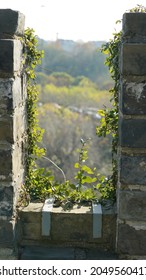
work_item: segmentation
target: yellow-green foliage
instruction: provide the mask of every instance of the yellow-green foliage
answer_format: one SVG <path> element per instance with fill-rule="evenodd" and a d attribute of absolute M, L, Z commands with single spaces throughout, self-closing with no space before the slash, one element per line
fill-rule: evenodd
<path fill-rule="evenodd" d="M 99 90 L 95 87 L 91 87 L 84 86 L 86 87 L 78 86 L 73 86 L 69 87 L 61 86 L 63 87 L 58 87 L 53 84 L 47 84 L 43 87 L 42 88 L 39 84 L 39 88 L 41 91 L 40 98 L 40 102 L 44 103 L 51 102 L 57 103 L 60 105 L 66 106 L 73 105 L 79 107 L 89 107 L 93 106 L 93 107 L 97 106 L 97 108 L 98 108 L 102 106 L 104 105 L 102 104 L 109 105 L 110 96 L 109 92 L 105 90 L 103 91 Z"/>

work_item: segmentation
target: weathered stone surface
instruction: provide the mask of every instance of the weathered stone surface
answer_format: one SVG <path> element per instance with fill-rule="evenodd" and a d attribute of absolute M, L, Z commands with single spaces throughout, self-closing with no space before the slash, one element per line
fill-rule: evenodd
<path fill-rule="evenodd" d="M 146 255 L 146 245 L 145 247 L 146 241 L 146 230 L 136 230 L 135 228 L 125 224 L 119 224 L 118 227 L 118 245 L 117 243 L 118 253 L 120 254 L 139 255 Z"/>
<path fill-rule="evenodd" d="M 146 148 L 146 119 L 125 119 L 121 117 L 120 116 L 119 127 L 120 132 L 119 135 L 120 144 L 122 147 L 141 148 Z"/>
<path fill-rule="evenodd" d="M 106 241 L 107 243 L 107 249 L 111 249 L 115 250 L 116 240 L 116 227 L 117 219 L 117 215 L 113 213 L 114 214 L 103 214 L 103 228 L 102 232 L 103 236 L 102 237 L 105 243 Z"/>
<path fill-rule="evenodd" d="M 124 78 L 128 76 L 142 76 L 146 78 L 146 44 L 134 44 L 126 43 L 122 45 L 121 50 L 122 59 L 121 64 L 121 72 Z"/>
<path fill-rule="evenodd" d="M 40 240 L 41 238 L 41 219 L 42 215 L 41 210 L 42 212 L 43 203 L 28 203 L 30 204 L 26 207 L 22 208 L 19 209 L 19 230 L 20 234 L 19 239 L 25 239 Z"/>
<path fill-rule="evenodd" d="M 25 16 L 21 13 L 17 11 L 14 11 L 10 9 L 0 9 L 0 38 L 10 38 L 14 35 L 21 36 L 19 35 L 23 35 L 24 32 Z"/>
<path fill-rule="evenodd" d="M 90 208 L 88 207 L 84 207 L 86 208 L 76 209 L 76 208 L 69 213 L 65 211 L 62 210 L 62 208 L 53 208 L 51 215 L 51 221 L 52 219 L 51 228 L 51 238 L 52 240 L 69 241 L 86 241 L 86 242 L 92 239 L 93 233 L 92 228 L 92 213 Z"/>
<path fill-rule="evenodd" d="M 4 181 L 10 181 L 10 178 L 12 181 L 12 153 L 11 149 L 9 150 L 0 150 L 0 180 Z M 9 180 L 8 179 L 9 177 Z"/>
<path fill-rule="evenodd" d="M 9 115 L 6 119 L 6 117 L 4 118 L 0 118 L 0 141 L 6 141 L 12 144 L 13 142 L 14 144 L 13 131 L 13 117 L 9 117 Z"/>
<path fill-rule="evenodd" d="M 62 247 L 56 247 L 52 248 L 51 245 L 46 247 L 42 246 L 34 245 L 27 245 L 20 249 L 20 260 L 113 260 L 117 259 L 117 255 L 111 251 L 106 250 L 97 248 L 91 248 L 91 249 L 76 247 L 67 247 L 67 246 L 60 248 Z"/>
<path fill-rule="evenodd" d="M 27 246 L 29 247 L 25 247 L 24 250 L 21 255 L 21 260 L 72 260 L 74 259 L 75 249 L 73 248 L 55 248 L 47 247 L 31 246 Z"/>
<path fill-rule="evenodd" d="M 9 77 L 13 77 L 15 72 L 20 71 L 21 59 L 22 49 L 22 45 L 20 41 L 18 40 L 0 40 L 0 77 L 3 78 Z"/>
<path fill-rule="evenodd" d="M 13 104 L 12 99 L 12 89 L 13 79 L 0 79 L 0 112 L 1 116 L 8 114 L 8 112 L 12 113 L 12 105 L 13 107 L 12 102 Z"/>
<path fill-rule="evenodd" d="M 123 26 L 122 41 L 120 63 L 120 79 L 121 87 L 119 101 L 119 114 L 120 118 L 119 123 L 119 154 L 118 177 L 119 187 L 117 193 L 118 197 L 117 210 L 117 214 L 118 218 L 117 223 L 117 252 L 122 255 L 138 256 L 142 256 L 146 255 L 146 205 L 145 200 L 146 202 L 146 158 L 145 154 L 146 142 L 146 63 L 146 14 L 142 13 L 126 13 L 123 17 Z"/>
<path fill-rule="evenodd" d="M 18 259 L 16 254 L 15 253 L 13 249 L 9 248 L 5 248 L 7 247 L 4 248 L 0 248 L 0 260 L 14 260 Z"/>
<path fill-rule="evenodd" d="M 11 204 L 10 201 L 3 200 L 2 202 L 1 200 L 0 213 L 0 217 L 4 217 L 2 216 L 7 217 L 11 217 L 13 214 L 13 201 Z"/>
<path fill-rule="evenodd" d="M 13 84 L 15 80 L 14 78 L 10 78 L 6 79 L 8 78 L 4 79 L 6 78 L 0 78 L 0 98 L 3 97 L 12 97 L 12 90 Z"/>
<path fill-rule="evenodd" d="M 23 238 L 25 239 L 40 240 L 41 238 L 41 224 L 39 223 L 23 223 L 22 228 L 23 233 L 21 234 L 23 234 Z"/>
<path fill-rule="evenodd" d="M 51 232 L 50 236 L 42 236 L 42 229 L 41 212 L 43 205 L 40 203 L 32 203 L 25 208 L 19 210 L 19 231 L 22 232 L 20 240 L 20 243 L 27 240 L 33 242 L 33 240 L 37 241 L 40 245 L 41 243 L 53 246 L 63 246 L 63 244 L 69 244 L 69 246 L 76 246 L 80 244 L 81 247 L 88 246 L 86 247 L 98 246 L 105 249 L 115 249 L 115 238 L 116 216 L 113 212 L 108 214 L 108 210 L 104 216 L 103 214 L 103 219 L 102 238 L 93 238 L 93 221 L 92 210 L 88 207 L 82 207 L 80 208 L 76 207 L 69 211 L 64 211 L 61 207 L 57 208 L 53 208 L 51 214 Z"/>
<path fill-rule="evenodd" d="M 146 114 L 146 85 L 145 81 L 144 83 L 128 82 L 130 83 L 124 83 L 121 85 L 120 104 L 120 108 L 123 114 L 132 115 L 142 115 Z"/>
<path fill-rule="evenodd" d="M 24 167 L 25 165 L 25 160 L 26 156 L 24 150 L 22 153 L 22 143 L 20 142 L 18 142 L 13 152 L 13 179 L 16 183 L 17 186 L 20 187 L 24 181 L 25 180 L 24 176 L 25 178 L 25 171 L 26 171 Z"/>
<path fill-rule="evenodd" d="M 0 114 L 2 117 L 6 115 L 12 115 L 16 109 L 21 108 L 19 107 L 25 106 L 26 94 L 26 90 L 23 84 L 23 79 L 19 78 L 21 77 L 16 77 L 15 79 L 11 78 L 3 79 L 5 78 L 0 78 Z"/>
<path fill-rule="evenodd" d="M 6 244 L 10 246 L 13 246 L 14 236 L 14 230 L 13 232 L 14 227 L 13 223 L 10 221 L 5 221 L 1 220 L 0 223 L 0 245 L 3 245 L 3 247 L 5 243 Z"/>
<path fill-rule="evenodd" d="M 9 220 L 13 218 L 14 224 L 15 222 L 16 208 L 19 189 L 24 180 L 25 166 L 26 163 L 24 153 L 24 147 L 26 147 L 26 140 L 25 136 L 26 124 L 26 100 L 27 96 L 26 89 L 26 77 L 23 73 L 23 66 L 22 61 L 23 47 L 22 42 L 18 36 L 22 36 L 24 32 L 24 15 L 18 12 L 8 9 L 6 10 L 0 10 L 0 241 L 3 245 L 7 243 L 12 245 L 13 240 L 14 226 Z"/>
<path fill-rule="evenodd" d="M 25 140 L 26 134 L 27 127 L 26 112 L 26 107 L 25 109 L 24 106 L 17 108 L 15 111 L 15 113 L 13 117 L 13 128 L 14 140 L 15 142 L 21 139 L 21 137 L 24 141 Z"/>
<path fill-rule="evenodd" d="M 12 186 L 10 187 L 4 187 L 0 188 L 0 216 L 11 217 L 11 216 L 13 212 L 13 199 L 14 191 L 13 193 L 13 188 Z"/>
<path fill-rule="evenodd" d="M 136 221 L 137 220 L 146 221 L 146 192 L 134 190 L 128 191 L 123 191 L 123 190 L 119 192 L 120 205 L 119 206 L 119 218 L 121 219 L 132 220 Z"/>
<path fill-rule="evenodd" d="M 119 181 L 124 184 L 134 184 L 145 185 L 146 183 L 146 157 L 142 156 L 131 156 L 121 155 L 119 169 L 120 167 Z"/>
<path fill-rule="evenodd" d="M 27 223 L 39 223 L 41 224 L 42 211 L 43 203 L 28 203 L 30 204 L 26 207 L 22 208 L 19 209 L 19 217 L 20 217 L 22 222 Z"/>
<path fill-rule="evenodd" d="M 126 37 L 130 38 L 130 41 L 145 41 L 146 39 L 146 14 L 144 13 L 125 13 L 123 16 L 123 34 L 124 38 Z"/>

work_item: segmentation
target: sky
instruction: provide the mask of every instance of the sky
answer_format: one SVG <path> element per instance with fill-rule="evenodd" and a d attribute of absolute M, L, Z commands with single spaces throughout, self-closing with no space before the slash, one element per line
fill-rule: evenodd
<path fill-rule="evenodd" d="M 135 7 L 138 4 L 146 6 L 146 0 L 0 0 L 0 9 L 8 8 L 22 12 L 25 16 L 25 27 L 29 27 L 34 29 L 36 35 L 43 39 L 47 40 L 66 39 L 70 40 L 87 42 L 88 41 L 109 41 L 112 37 L 114 32 L 121 29 L 121 25 L 117 25 L 115 21 L 122 19 L 123 14 L 130 9 Z"/>

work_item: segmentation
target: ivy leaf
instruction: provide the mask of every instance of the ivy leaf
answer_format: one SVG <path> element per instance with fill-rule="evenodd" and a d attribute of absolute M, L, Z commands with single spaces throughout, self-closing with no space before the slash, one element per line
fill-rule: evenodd
<path fill-rule="evenodd" d="M 94 174 L 94 173 L 91 168 L 85 165 L 82 166 L 82 171 L 84 171 L 88 174 Z"/>
<path fill-rule="evenodd" d="M 75 168 L 79 168 L 80 167 L 79 163 L 75 163 L 74 166 Z"/>
<path fill-rule="evenodd" d="M 85 176 L 83 180 L 82 181 L 83 185 L 85 183 L 90 183 L 88 184 L 96 182 L 97 178 L 93 177 L 95 178 L 93 178 L 89 176 Z"/>
<path fill-rule="evenodd" d="M 103 110 L 98 110 L 98 114 L 101 116 L 105 116 L 105 111 Z"/>

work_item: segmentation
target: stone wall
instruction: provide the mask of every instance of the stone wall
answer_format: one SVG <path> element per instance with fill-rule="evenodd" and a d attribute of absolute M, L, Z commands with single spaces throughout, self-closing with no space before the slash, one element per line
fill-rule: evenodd
<path fill-rule="evenodd" d="M 39 259 L 50 259 L 49 254 L 46 256 L 42 256 L 41 254 L 34 256 L 33 249 L 34 247 L 37 253 L 44 248 L 49 253 L 57 250 L 57 254 L 55 253 L 54 257 L 57 257 L 57 255 L 62 249 L 66 250 L 70 248 L 75 251 L 79 249 L 86 254 L 87 251 L 96 251 L 96 257 L 101 259 L 101 257 L 106 258 L 106 257 L 115 258 L 117 257 L 115 253 L 116 221 L 116 215 L 114 207 L 101 206 L 100 204 L 94 204 L 91 206 L 82 206 L 80 207 L 76 205 L 70 210 L 63 210 L 62 207 L 53 207 L 52 202 L 50 205 L 49 199 L 44 203 L 31 203 L 26 207 L 19 209 L 18 216 L 17 231 L 18 233 L 17 238 L 17 242 L 19 250 L 19 258 L 24 259 L 28 258 L 30 259 L 39 257 Z M 26 255 L 27 251 L 29 251 L 28 257 Z"/>
<path fill-rule="evenodd" d="M 121 52 L 120 70 L 121 80 L 119 119 L 119 171 L 119 178 L 117 196 L 118 202 L 117 241 L 117 252 L 125 257 L 136 258 L 138 257 L 145 258 L 146 254 L 146 174 L 146 13 L 126 13 L 123 17 L 123 32 Z"/>
<path fill-rule="evenodd" d="M 26 81 L 25 76 L 23 73 L 23 46 L 20 38 L 23 36 L 24 28 L 24 15 L 16 11 L 7 9 L 5 10 L 0 10 L 0 246 L 12 245 L 14 240 L 15 226 L 15 210 L 19 189 L 23 183 L 25 170 L 25 150 L 26 128 Z"/>

